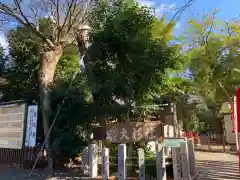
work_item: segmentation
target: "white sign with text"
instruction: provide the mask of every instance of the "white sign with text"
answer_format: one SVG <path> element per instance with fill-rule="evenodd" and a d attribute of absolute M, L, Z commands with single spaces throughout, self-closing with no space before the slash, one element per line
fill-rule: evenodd
<path fill-rule="evenodd" d="M 38 107 L 37 105 L 31 105 L 29 106 L 28 107 L 27 124 L 26 134 L 25 147 L 35 147 L 36 145 L 36 137 L 37 129 Z"/>

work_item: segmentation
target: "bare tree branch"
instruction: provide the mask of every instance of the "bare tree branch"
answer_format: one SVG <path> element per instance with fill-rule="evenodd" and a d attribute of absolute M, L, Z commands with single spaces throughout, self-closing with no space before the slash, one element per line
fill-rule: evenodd
<path fill-rule="evenodd" d="M 171 21 L 175 21 L 176 17 L 178 19 L 182 14 L 186 8 L 190 7 L 195 1 L 196 0 L 187 0 L 189 1 L 185 0 L 185 4 L 182 6 L 176 8 L 174 9 L 178 11 L 173 15 L 173 16 L 171 20 Z"/>
<path fill-rule="evenodd" d="M 68 34 L 73 27 L 74 26 L 74 22 L 76 22 L 78 18 L 78 22 L 79 23 L 75 24 L 77 30 L 80 24 L 81 25 L 83 22 L 84 24 L 84 19 L 86 18 L 87 12 L 88 7 L 86 6 L 87 7 L 83 7 L 83 11 L 82 9 L 77 12 L 76 13 L 74 17 L 74 18 L 69 21 L 69 25 L 67 31 Z"/>
<path fill-rule="evenodd" d="M 69 17 L 71 13 L 72 7 L 77 5 L 73 2 L 76 0 L 71 0 L 70 4 L 68 5 L 68 9 L 65 17 L 63 21 L 63 25 L 62 23 L 60 30 L 59 28 L 58 36 L 59 38 L 59 36 L 65 27 L 66 24 Z"/>
<path fill-rule="evenodd" d="M 22 5 L 20 0 L 13 0 L 13 4 L 9 4 L 0 2 L 0 14 L 2 17 L 0 17 L 0 21 L 12 21 L 11 18 L 18 23 L 26 27 L 35 34 L 43 40 L 49 47 L 54 49 L 58 43 L 63 43 L 66 39 L 70 40 L 74 39 L 74 33 L 76 33 L 79 26 L 86 21 L 87 15 L 91 6 L 95 1 L 91 0 L 62 0 L 64 1 L 56 0 L 37 0 L 33 2 L 29 2 L 28 5 Z M 45 33 L 41 30 L 36 29 L 36 26 L 34 22 L 38 22 L 42 18 L 46 18 L 46 17 L 52 20 L 52 34 L 50 40 Z M 11 19 L 3 18 L 4 16 Z"/>
<path fill-rule="evenodd" d="M 25 21 L 27 25 L 31 25 L 31 24 L 28 20 L 28 18 L 24 15 L 21 7 L 20 2 L 19 0 L 14 0 L 16 6 L 19 11 L 21 16 Z"/>
<path fill-rule="evenodd" d="M 215 21 L 216 11 L 214 11 L 211 21 L 210 28 L 209 26 L 208 31 L 204 39 L 205 46 L 207 46 L 209 37 L 211 33 L 215 22 L 213 21 Z M 207 31 L 207 28 L 206 29 Z"/>
<path fill-rule="evenodd" d="M 32 23 L 30 23 L 25 15 L 20 11 L 20 16 L 15 12 L 13 11 L 15 10 L 10 7 L 0 2 L 0 13 L 3 13 L 13 18 L 18 21 L 18 22 L 26 27 L 27 27 L 34 33 L 47 43 L 51 48 L 54 48 L 54 46 L 52 42 L 43 35 L 45 34 L 43 34 L 35 28 L 33 27 Z M 14 2 L 18 3 L 18 1 L 17 0 Z M 17 3 L 16 6 L 18 6 Z M 20 9 L 21 11 L 21 8 Z"/>
<path fill-rule="evenodd" d="M 56 0 L 56 12 L 57 20 L 57 24 L 60 25 L 60 18 L 59 5 L 59 0 Z"/>

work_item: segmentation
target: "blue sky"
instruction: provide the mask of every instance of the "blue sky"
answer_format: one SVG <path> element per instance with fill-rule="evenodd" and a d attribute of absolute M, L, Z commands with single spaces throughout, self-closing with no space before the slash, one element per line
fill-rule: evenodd
<path fill-rule="evenodd" d="M 238 16 L 240 16 L 240 10 L 239 12 L 240 4 L 240 0 L 195 0 L 195 2 L 189 7 L 184 11 L 180 19 L 175 28 L 175 33 L 176 35 L 184 33 L 187 29 L 187 21 L 192 18 L 197 18 L 201 17 L 204 13 L 210 12 L 217 8 L 219 11 L 217 15 L 217 19 L 225 21 L 230 20 Z M 167 13 L 169 18 L 173 17 L 174 11 L 175 13 L 174 8 L 184 5 L 185 0 L 137 0 L 139 3 L 155 8 L 155 12 L 157 16 L 161 16 L 163 13 Z M 0 43 L 4 45 L 2 46 L 7 46 L 5 39 L 2 33 L 0 33 Z"/>
<path fill-rule="evenodd" d="M 175 31 L 179 34 L 183 33 L 187 28 L 187 21 L 190 19 L 194 18 L 198 18 L 209 12 L 211 12 L 216 9 L 220 10 L 217 14 L 217 19 L 224 21 L 232 20 L 233 19 L 240 15 L 240 10 L 239 12 L 240 4 L 240 0 L 195 0 L 195 2 L 189 7 L 184 11 L 176 27 Z M 174 8 L 184 5 L 185 0 L 136 0 L 140 3 L 155 8 L 156 14 L 157 16 L 161 16 L 163 13 L 167 13 L 169 18 L 173 17 L 174 11 L 175 13 Z"/>
<path fill-rule="evenodd" d="M 189 19 L 196 19 L 201 18 L 204 14 L 213 12 L 213 11 L 217 9 L 218 11 L 217 16 L 216 14 L 216 19 L 223 21 L 227 21 L 232 20 L 239 16 L 239 21 L 240 19 L 240 13 L 239 9 L 240 5 L 240 0 L 195 0 L 193 4 L 189 7 L 185 9 L 176 25 L 174 32 L 175 35 L 180 35 L 187 31 L 188 27 L 188 23 L 187 23 Z M 165 13 L 170 20 L 176 12 L 174 9 L 177 7 L 180 7 L 184 5 L 186 0 L 137 0 L 140 4 L 146 5 L 155 9 L 155 15 L 161 17 Z M 189 74 L 189 70 L 186 70 L 185 74 Z"/>

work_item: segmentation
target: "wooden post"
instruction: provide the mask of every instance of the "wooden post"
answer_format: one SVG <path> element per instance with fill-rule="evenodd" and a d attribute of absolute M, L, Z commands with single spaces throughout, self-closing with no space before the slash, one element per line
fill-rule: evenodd
<path fill-rule="evenodd" d="M 177 148 L 172 148 L 172 154 L 173 170 L 174 180 L 181 180 L 182 176 L 181 178 L 181 164 L 180 151 L 180 147 L 175 147 Z"/>
<path fill-rule="evenodd" d="M 126 180 L 127 175 L 126 170 L 126 144 L 119 144 L 118 147 L 118 180 Z"/>
<path fill-rule="evenodd" d="M 140 148 L 138 149 L 139 163 L 139 180 L 145 180 L 145 166 L 144 153 L 144 149 Z"/>
<path fill-rule="evenodd" d="M 165 160 L 165 156 L 164 147 L 163 147 L 159 144 L 158 148 L 158 152 L 156 153 L 157 157 L 156 159 L 157 163 L 156 161 L 157 169 L 157 180 L 166 180 L 166 173 Z"/>
<path fill-rule="evenodd" d="M 196 171 L 196 162 L 194 148 L 194 143 L 192 138 L 191 138 L 187 140 L 188 146 L 187 144 L 188 148 L 188 154 L 189 160 L 190 174 L 193 176 L 195 176 L 197 172 Z"/>
<path fill-rule="evenodd" d="M 98 169 L 97 154 L 97 145 L 95 144 L 90 144 L 89 147 L 89 168 L 90 172 L 89 174 L 91 178 L 95 178 L 97 177 Z"/>
<path fill-rule="evenodd" d="M 87 174 L 88 173 L 89 165 L 89 158 L 88 147 L 85 147 L 83 150 L 83 172 Z"/>
<path fill-rule="evenodd" d="M 180 154 L 182 165 L 181 164 L 182 172 L 182 180 L 191 180 L 190 170 L 189 166 L 189 162 L 188 151 L 187 142 L 181 142 L 180 145 Z"/>
<path fill-rule="evenodd" d="M 102 151 L 102 180 L 107 180 L 109 177 L 109 148 L 103 148 Z"/>

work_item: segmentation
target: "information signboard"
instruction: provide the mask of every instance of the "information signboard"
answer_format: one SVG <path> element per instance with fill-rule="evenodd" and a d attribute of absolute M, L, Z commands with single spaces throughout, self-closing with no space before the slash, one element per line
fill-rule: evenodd
<path fill-rule="evenodd" d="M 22 103 L 21 104 L 17 104 L 1 105 L 0 108 L 0 148 L 4 148 L 21 149 L 23 145 L 24 129 L 24 124 L 26 109 L 26 104 Z"/>

